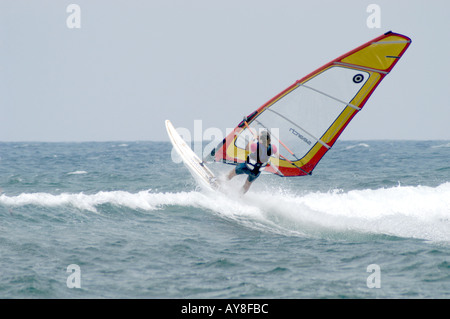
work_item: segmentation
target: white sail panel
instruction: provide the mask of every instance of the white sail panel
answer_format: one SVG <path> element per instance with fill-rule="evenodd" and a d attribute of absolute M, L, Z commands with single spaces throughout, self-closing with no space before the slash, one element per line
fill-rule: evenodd
<path fill-rule="evenodd" d="M 317 142 L 327 145 L 320 140 L 323 135 L 362 88 L 369 78 L 371 73 L 336 66 L 325 70 L 307 81 L 300 84 L 286 95 L 274 103 L 258 116 L 250 125 L 255 128 L 254 132 L 261 128 L 277 129 L 279 136 L 274 135 L 275 142 L 279 141 L 288 147 L 280 150 L 282 155 L 292 161 L 302 159 Z M 254 135 L 245 128 L 236 141 L 236 147 L 244 148 L 249 139 Z"/>

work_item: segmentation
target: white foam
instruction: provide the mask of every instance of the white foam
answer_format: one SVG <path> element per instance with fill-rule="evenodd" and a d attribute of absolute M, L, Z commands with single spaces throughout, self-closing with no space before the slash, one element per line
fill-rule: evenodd
<path fill-rule="evenodd" d="M 86 171 L 78 170 L 80 171 L 75 171 L 67 173 L 67 175 L 78 175 L 87 174 L 87 173 Z"/>
<path fill-rule="evenodd" d="M 345 149 L 348 150 L 352 149 L 356 147 L 370 148 L 368 147 L 370 147 L 368 144 L 364 143 L 359 143 L 359 144 L 347 146 Z"/>
<path fill-rule="evenodd" d="M 288 236 L 295 235 L 325 236 L 330 233 L 340 232 L 344 234 L 349 231 L 370 234 L 379 234 L 439 241 L 450 242 L 450 182 L 436 187 L 420 186 L 399 186 L 391 188 L 356 190 L 346 192 L 338 191 L 295 194 L 278 190 L 257 192 L 255 188 L 244 196 L 232 193 L 226 195 L 219 192 L 210 193 L 193 191 L 189 192 L 164 193 L 148 190 L 135 193 L 120 191 L 99 192 L 94 194 L 74 194 L 64 193 L 56 195 L 45 193 L 25 193 L 15 196 L 0 195 L 0 204 L 10 206 L 34 205 L 48 207 L 70 205 L 79 209 L 96 212 L 99 205 L 105 204 L 151 211 L 175 205 L 205 209 L 225 218 L 255 229 L 280 233 Z"/>
<path fill-rule="evenodd" d="M 223 216 L 258 229 L 262 228 L 287 235 L 327 236 L 331 234 L 352 232 L 357 233 L 387 235 L 401 237 L 450 242 L 450 183 L 445 183 L 437 187 L 417 186 L 399 186 L 391 188 L 356 190 L 344 192 L 338 190 L 325 193 L 321 192 L 312 192 L 301 195 L 278 191 L 271 192 L 265 191 L 261 192 L 251 191 L 245 196 L 232 199 L 228 197 L 216 196 L 198 204 L 210 209 Z"/>
<path fill-rule="evenodd" d="M 450 148 L 450 143 L 447 143 L 443 144 L 431 146 L 431 148 Z"/>
<path fill-rule="evenodd" d="M 437 187 L 415 186 L 417 187 L 401 186 L 386 189 L 368 190 L 357 190 L 346 192 L 310 193 L 302 196 L 286 195 L 277 195 L 263 194 L 261 198 L 266 212 L 271 214 L 272 218 L 282 219 L 287 228 L 310 231 L 312 226 L 321 230 L 351 231 L 375 234 L 382 234 L 403 237 L 426 239 L 436 241 L 450 241 L 450 183 L 446 183 Z"/>
<path fill-rule="evenodd" d="M 196 192 L 188 193 L 184 192 L 178 193 L 152 193 L 148 191 L 143 191 L 136 193 L 131 193 L 124 191 L 116 191 L 104 192 L 102 191 L 95 194 L 91 194 L 77 193 L 79 194 L 64 193 L 56 195 L 45 193 L 25 193 L 15 196 L 7 196 L 4 194 L 0 195 L 0 203 L 9 206 L 19 206 L 32 205 L 48 207 L 52 207 L 68 205 L 78 208 L 96 212 L 96 206 L 104 204 L 109 204 L 126 207 L 133 209 L 155 210 L 165 205 L 192 205 L 201 200 L 197 197 L 204 197 L 204 195 Z"/>

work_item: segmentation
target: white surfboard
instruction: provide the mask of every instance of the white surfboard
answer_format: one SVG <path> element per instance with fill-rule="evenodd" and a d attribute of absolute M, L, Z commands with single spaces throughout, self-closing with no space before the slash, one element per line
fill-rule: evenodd
<path fill-rule="evenodd" d="M 180 156 L 184 163 L 187 167 L 195 179 L 205 188 L 212 190 L 216 190 L 218 187 L 218 183 L 215 176 L 211 171 L 204 163 L 192 150 L 186 143 L 178 133 L 170 121 L 166 119 L 166 127 L 169 137 L 174 148 Z"/>

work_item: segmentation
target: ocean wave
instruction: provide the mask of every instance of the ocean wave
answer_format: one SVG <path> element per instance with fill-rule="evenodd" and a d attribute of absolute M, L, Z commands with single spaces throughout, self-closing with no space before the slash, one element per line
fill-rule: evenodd
<path fill-rule="evenodd" d="M 57 195 L 46 193 L 25 193 L 15 196 L 7 196 L 4 194 L 0 195 L 0 204 L 7 206 L 17 207 L 22 206 L 32 205 L 45 207 L 70 206 L 83 210 L 97 212 L 97 207 L 101 205 L 108 204 L 134 209 L 153 210 L 158 209 L 165 205 L 188 205 L 200 201 L 196 197 L 201 196 L 205 196 L 200 193 L 189 193 L 185 192 L 177 193 L 152 193 L 149 191 L 143 191 L 136 193 L 132 193 L 124 191 L 102 191 L 95 194 L 88 194 L 80 193 L 76 194 L 68 193 L 57 194 Z"/>
<path fill-rule="evenodd" d="M 345 150 L 349 150 L 357 147 L 367 148 L 371 147 L 368 144 L 364 143 L 359 143 L 359 144 L 347 146 L 345 149 Z"/>
<path fill-rule="evenodd" d="M 431 148 L 450 148 L 450 142 L 448 143 L 436 145 L 431 146 Z"/>
<path fill-rule="evenodd" d="M 78 170 L 80 171 L 75 171 L 67 173 L 67 175 L 80 175 L 87 174 L 87 173 L 86 171 Z"/>
<path fill-rule="evenodd" d="M 390 188 L 357 190 L 347 192 L 335 191 L 324 193 L 310 193 L 303 196 L 265 196 L 265 202 L 264 206 L 275 212 L 274 217 L 288 229 L 303 229 L 311 233 L 323 234 L 323 231 L 331 230 L 341 232 L 353 231 L 369 234 L 379 234 L 393 236 L 450 242 L 450 183 L 445 183 L 437 187 L 417 186 L 399 186 Z"/>
<path fill-rule="evenodd" d="M 133 193 L 122 191 L 99 192 L 95 194 L 71 194 L 65 193 L 56 195 L 45 193 L 25 193 L 15 196 L 0 195 L 0 205 L 11 207 L 31 205 L 46 207 L 71 206 L 81 210 L 96 212 L 99 206 L 106 204 L 132 209 L 151 210 L 163 210 L 171 206 L 196 207 L 254 229 L 273 232 L 289 236 L 330 236 L 337 233 L 345 236 L 349 232 L 368 234 L 374 234 L 450 242 L 450 183 L 448 182 L 436 187 L 420 186 L 400 186 L 389 188 L 358 190 L 343 192 L 338 190 L 327 192 L 311 192 L 300 195 L 282 191 L 252 191 L 243 197 L 235 194 L 192 192 L 162 193 L 149 190 Z"/>

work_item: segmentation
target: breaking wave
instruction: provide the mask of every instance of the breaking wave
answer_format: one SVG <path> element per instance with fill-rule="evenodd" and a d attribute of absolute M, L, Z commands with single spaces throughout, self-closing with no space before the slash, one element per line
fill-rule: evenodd
<path fill-rule="evenodd" d="M 448 182 L 436 187 L 420 186 L 399 186 L 391 188 L 356 190 L 349 191 L 311 192 L 300 195 L 283 192 L 250 192 L 244 196 L 217 193 L 211 194 L 197 191 L 170 193 L 164 193 L 148 190 L 132 193 L 125 191 L 113 191 L 90 194 L 80 193 L 76 194 L 64 193 L 55 195 L 47 193 L 25 193 L 15 196 L 0 195 L 0 206 L 11 208 L 30 205 L 44 207 L 53 207 L 70 206 L 95 213 L 100 205 L 108 204 L 127 209 L 138 209 L 147 211 L 162 210 L 170 211 L 170 207 L 177 206 L 198 208 L 215 214 L 221 217 L 258 230 L 274 232 L 288 236 L 329 236 L 336 233 L 345 236 L 349 232 L 383 235 L 450 242 L 450 183 Z"/>

